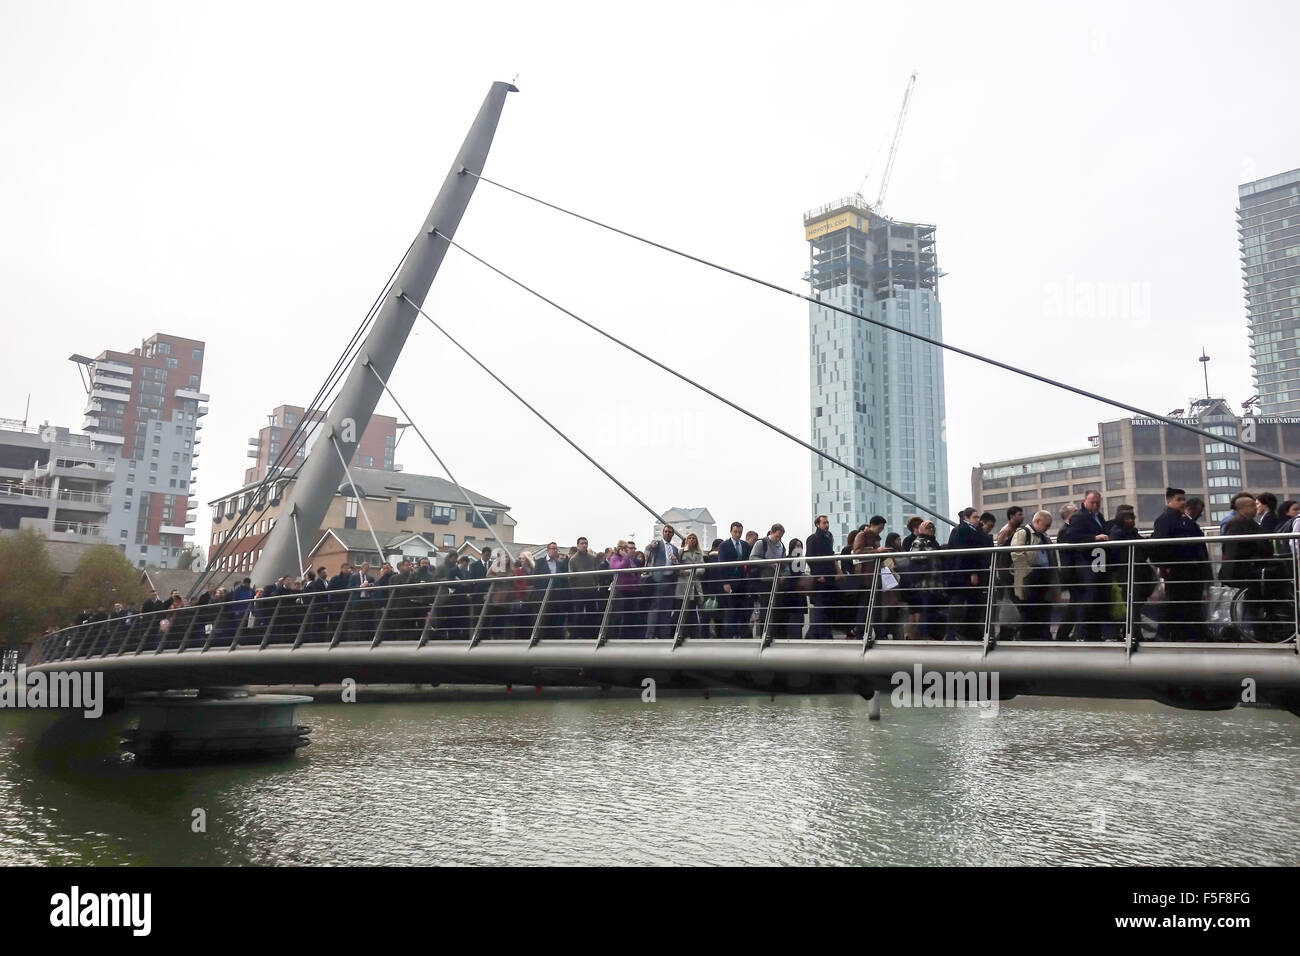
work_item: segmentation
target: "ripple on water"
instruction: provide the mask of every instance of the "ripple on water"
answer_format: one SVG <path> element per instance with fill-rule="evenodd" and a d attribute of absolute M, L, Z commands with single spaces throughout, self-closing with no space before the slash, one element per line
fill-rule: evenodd
<path fill-rule="evenodd" d="M 969 710 L 886 710 L 882 722 L 867 722 L 865 703 L 853 697 L 698 699 L 508 700 L 311 706 L 300 713 L 314 728 L 312 746 L 287 762 L 155 772 L 120 765 L 102 731 L 93 742 L 50 731 L 43 715 L 0 714 L 0 796 L 7 811 L 0 829 L 0 863 L 501 864 L 1102 864 L 1300 863 L 1300 825 L 1291 811 L 1299 796 L 1300 723 L 1288 714 L 1257 709 L 1195 714 L 1134 702 L 1014 700 L 991 719 Z M 191 833 L 191 812 L 198 806 L 207 811 L 208 833 Z"/>

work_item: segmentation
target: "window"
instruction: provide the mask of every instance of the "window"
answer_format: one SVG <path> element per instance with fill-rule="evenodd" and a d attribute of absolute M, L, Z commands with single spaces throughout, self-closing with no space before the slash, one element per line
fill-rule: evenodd
<path fill-rule="evenodd" d="M 203 350 L 200 348 L 196 348 L 192 350 L 192 357 L 193 361 L 198 362 L 202 361 L 203 355 Z"/>
<path fill-rule="evenodd" d="M 1137 495 L 1137 522 L 1148 525 L 1162 514 L 1165 506 L 1163 492 L 1157 495 L 1143 494 Z"/>
<path fill-rule="evenodd" d="M 1246 484 L 1257 492 L 1269 490 L 1275 491 L 1281 489 L 1281 464 L 1271 461 L 1246 461 Z"/>
<path fill-rule="evenodd" d="M 1115 490 L 1125 489 L 1125 481 L 1124 468 L 1122 463 L 1109 463 L 1105 465 L 1105 482 L 1108 489 Z"/>
<path fill-rule="evenodd" d="M 1163 461 L 1136 461 L 1135 466 L 1136 482 L 1137 487 L 1164 487 L 1164 472 Z"/>
<path fill-rule="evenodd" d="M 1133 452 L 1137 455 L 1162 455 L 1160 426 L 1134 424 L 1132 429 L 1133 441 Z"/>
<path fill-rule="evenodd" d="M 1168 485 L 1188 489 L 1196 489 L 1204 487 L 1204 476 L 1201 461 L 1168 461 L 1167 465 Z"/>
<path fill-rule="evenodd" d="M 1170 454 L 1199 454 L 1201 450 L 1201 440 L 1199 436 L 1180 428 L 1166 426 L 1164 437 L 1166 452 Z"/>
<path fill-rule="evenodd" d="M 457 519 L 456 508 L 447 506 L 424 505 L 424 514 L 426 518 L 437 524 L 448 524 Z"/>
<path fill-rule="evenodd" d="M 445 547 L 451 548 L 455 547 L 455 534 L 444 534 L 442 537 L 442 546 Z"/>

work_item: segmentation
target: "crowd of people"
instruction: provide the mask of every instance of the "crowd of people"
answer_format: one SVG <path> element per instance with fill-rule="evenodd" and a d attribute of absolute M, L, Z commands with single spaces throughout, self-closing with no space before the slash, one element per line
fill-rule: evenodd
<path fill-rule="evenodd" d="M 95 642 L 107 649 L 122 632 L 142 648 L 383 639 L 597 638 L 751 637 L 981 640 L 987 627 L 998 640 L 1117 640 L 1148 604 L 1161 640 L 1206 640 L 1208 587 L 1216 581 L 1241 593 L 1248 617 L 1263 620 L 1273 606 L 1293 603 L 1297 539 L 1248 538 L 1291 531 L 1300 505 L 1269 494 L 1237 494 L 1220 533 L 1247 539 L 1226 542 L 1213 562 L 1200 524 L 1205 502 L 1172 487 L 1147 541 L 1133 549 L 1108 543 L 1142 540 L 1133 507 L 1121 505 L 1109 520 L 1101 514 L 1101 495 L 1094 490 L 1056 516 L 1010 507 L 1002 524 L 993 514 L 966 508 L 942 542 L 935 521 L 916 516 L 895 532 L 877 515 L 837 543 L 823 514 L 805 539 L 786 540 L 785 527 L 774 523 L 763 536 L 733 521 L 728 535 L 704 547 L 693 532 L 681 539 L 669 525 L 643 549 L 628 539 L 597 552 L 581 537 L 564 553 L 554 541 L 539 558 L 484 547 L 481 559 L 464 555 L 435 564 L 425 557 L 377 565 L 344 563 L 332 576 L 323 566 L 255 588 L 249 578 L 203 592 L 190 612 L 182 595 L 152 596 L 137 612 L 122 606 L 83 612 L 75 623 L 103 623 Z M 1059 533 L 1049 534 L 1059 516 Z"/>

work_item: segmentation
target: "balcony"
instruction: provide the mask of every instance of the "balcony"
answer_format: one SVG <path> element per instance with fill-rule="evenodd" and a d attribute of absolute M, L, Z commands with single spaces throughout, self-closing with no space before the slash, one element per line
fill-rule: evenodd
<path fill-rule="evenodd" d="M 195 528 L 182 526 L 168 525 L 164 524 L 159 527 L 159 534 L 166 534 L 179 535 L 191 537 L 195 534 Z"/>
<path fill-rule="evenodd" d="M 99 418 L 88 415 L 82 419 L 83 420 L 80 427 L 84 430 L 97 429 L 100 427 Z"/>
<path fill-rule="evenodd" d="M 71 521 L 30 518 L 21 518 L 19 528 L 31 528 L 44 534 L 47 538 L 84 541 L 90 543 L 99 543 L 105 540 L 105 525 Z"/>
<path fill-rule="evenodd" d="M 124 376 L 119 373 L 96 369 L 92 372 L 91 379 L 93 385 L 99 385 L 111 388 L 115 388 L 129 391 L 131 387 L 131 378 L 129 374 Z"/>
<path fill-rule="evenodd" d="M 134 371 L 132 366 L 112 360 L 100 360 L 93 363 L 92 372 L 98 372 L 102 371 L 115 374 L 129 378 L 133 375 Z"/>
<path fill-rule="evenodd" d="M 200 418 L 207 415 L 209 412 L 209 406 L 200 404 L 202 405 L 197 406 L 196 412 L 196 416 Z"/>
<path fill-rule="evenodd" d="M 106 400 L 126 403 L 130 402 L 130 392 L 126 390 L 109 389 L 100 384 L 96 383 L 92 388 L 91 393 L 91 399 Z"/>
<path fill-rule="evenodd" d="M 97 433 L 90 436 L 93 442 L 113 444 L 120 446 L 124 443 L 124 436 L 108 433 Z"/>
<path fill-rule="evenodd" d="M 71 506 L 97 510 L 109 510 L 111 506 L 111 497 L 109 493 L 89 492 L 66 489 L 60 489 L 57 495 L 57 501 L 65 503 Z"/>
<path fill-rule="evenodd" d="M 206 402 L 210 400 L 210 395 L 199 391 L 186 388 L 179 388 L 174 391 L 174 396 L 179 399 L 200 402 Z"/>
<path fill-rule="evenodd" d="M 21 483 L 2 483 L 0 487 L 0 499 L 22 499 L 24 503 L 29 503 L 35 505 L 48 505 L 51 499 L 51 490 L 48 486 L 35 484 Z"/>

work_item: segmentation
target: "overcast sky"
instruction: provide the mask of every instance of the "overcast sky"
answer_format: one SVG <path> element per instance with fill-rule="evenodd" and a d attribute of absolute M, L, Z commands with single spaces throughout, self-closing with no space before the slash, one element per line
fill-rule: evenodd
<path fill-rule="evenodd" d="M 207 340 L 203 390 L 211 394 L 198 475 L 199 542 L 208 542 L 208 501 L 242 481 L 246 444 L 274 405 L 308 401 L 419 226 L 492 80 L 516 79 L 487 166 L 490 177 L 803 292 L 808 256 L 801 213 L 856 189 L 876 160 L 864 193 L 873 200 L 908 73 L 920 71 L 885 208 L 894 217 L 937 224 L 945 339 L 1164 413 L 1202 390 L 1199 352 L 1209 350 L 1211 390 L 1238 404 L 1252 393 L 1234 214 L 1237 184 L 1300 166 L 1294 3 L 1238 3 L 1201 14 L 1185 3 L 1042 5 L 835 3 L 570 4 L 0 2 L 0 301 L 7 339 L 0 386 L 0 417 L 21 418 L 29 393 L 33 420 L 80 426 L 85 398 L 69 353 L 131 348 L 156 330 Z M 471 349 L 656 508 L 708 506 L 720 523 L 781 521 L 802 538 L 809 528 L 809 454 L 585 330 L 451 250 L 426 305 Z M 808 436 L 808 305 L 662 254 L 480 185 L 457 239 L 584 316 L 802 436 Z M 422 322 L 408 342 L 391 385 L 465 486 L 511 504 L 520 541 L 646 539 L 651 519 Z M 973 463 L 1078 446 L 1117 411 L 952 355 L 946 359 L 948 452 L 953 509 L 966 504 Z M 397 452 L 407 471 L 440 473 L 411 433 Z"/>

